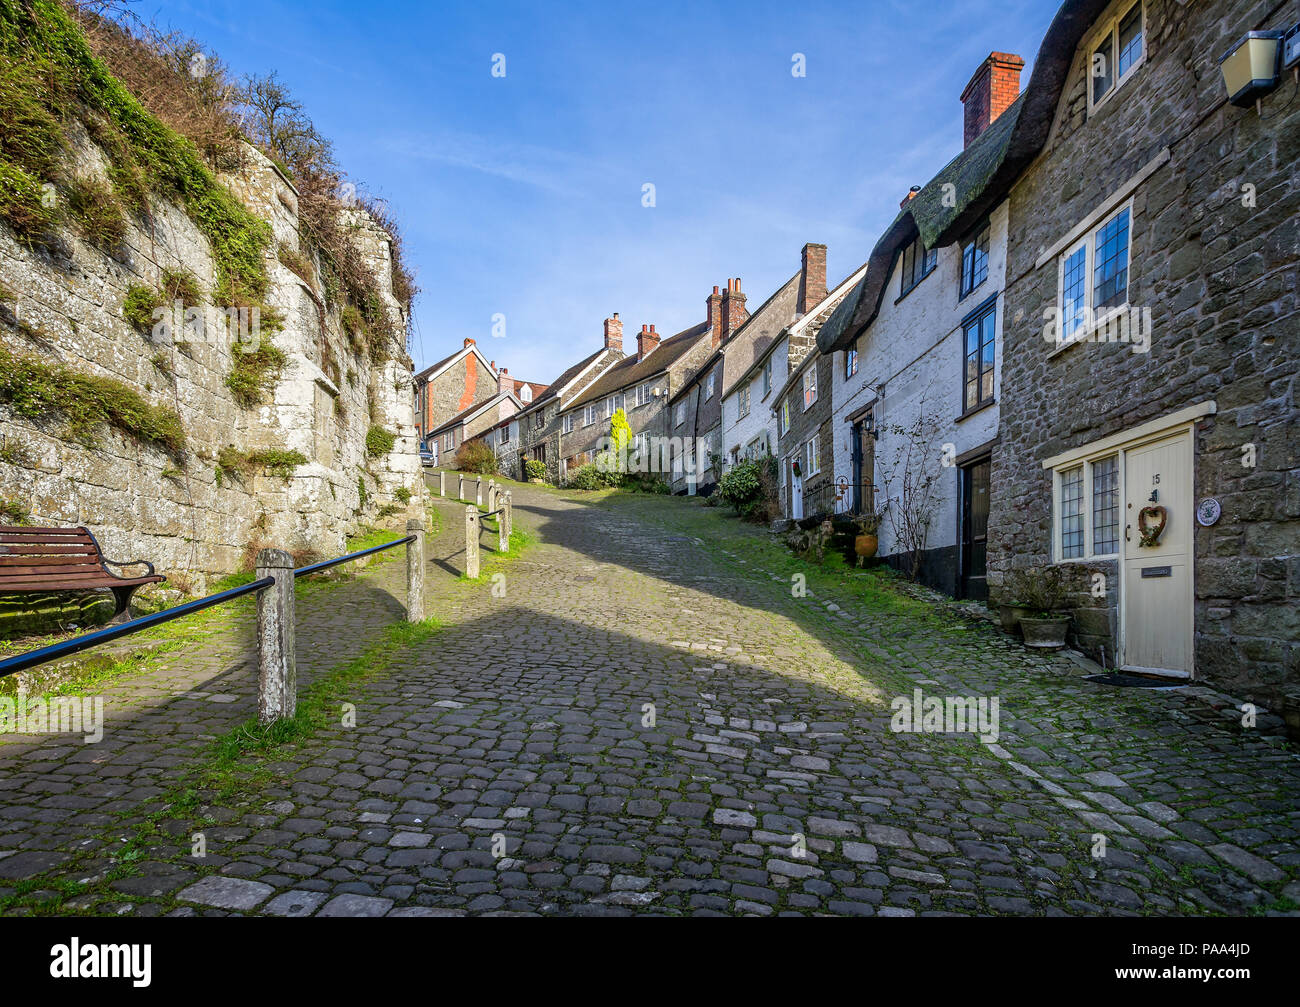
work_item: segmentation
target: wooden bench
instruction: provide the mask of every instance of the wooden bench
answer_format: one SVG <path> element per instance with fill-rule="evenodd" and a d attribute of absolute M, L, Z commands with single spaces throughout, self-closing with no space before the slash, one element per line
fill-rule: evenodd
<path fill-rule="evenodd" d="M 0 526 L 0 593 L 34 593 L 58 591 L 86 591 L 105 588 L 112 590 L 116 601 L 116 609 L 111 623 L 128 621 L 131 597 L 141 586 L 165 581 L 165 577 L 155 574 L 153 565 L 146 561 L 116 562 L 105 558 L 93 534 L 85 527 L 70 528 L 13 526 Z M 148 570 L 147 576 L 132 578 L 121 577 L 109 571 L 108 566 L 124 567 L 143 564 Z"/>

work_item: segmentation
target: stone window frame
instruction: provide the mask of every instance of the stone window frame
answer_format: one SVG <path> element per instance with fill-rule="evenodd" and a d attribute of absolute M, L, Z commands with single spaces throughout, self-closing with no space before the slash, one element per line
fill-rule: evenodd
<path fill-rule="evenodd" d="M 1085 50 L 1085 88 L 1087 100 L 1087 110 L 1090 117 L 1117 93 L 1132 79 L 1145 63 L 1149 46 L 1149 20 L 1145 7 L 1145 0 L 1138 0 L 1132 3 L 1118 3 L 1114 11 L 1090 37 Z M 1142 50 L 1136 61 L 1121 75 L 1115 77 L 1107 90 L 1098 98 L 1094 99 L 1094 64 L 1096 55 L 1103 44 L 1110 44 L 1110 58 L 1114 65 L 1112 70 L 1118 69 L 1119 57 L 1119 27 L 1135 9 L 1139 10 L 1141 44 Z"/>
<path fill-rule="evenodd" d="M 815 362 L 804 371 L 801 379 L 803 395 L 803 411 L 807 412 L 818 401 L 818 392 L 816 372 L 817 368 Z"/>
<path fill-rule="evenodd" d="M 1096 500 L 1094 482 L 1094 465 L 1113 459 L 1116 467 L 1114 490 L 1117 522 L 1123 523 L 1124 478 L 1125 456 L 1130 447 L 1141 445 L 1142 441 L 1137 444 L 1107 445 L 1094 452 L 1070 460 L 1052 469 L 1052 554 L 1056 563 L 1087 563 L 1108 560 L 1118 560 L 1122 554 L 1122 540 L 1118 529 L 1115 536 L 1116 551 L 1099 553 L 1095 551 L 1096 528 L 1095 521 Z M 1062 537 L 1062 524 L 1064 497 L 1063 489 L 1066 476 L 1075 472 L 1081 473 L 1078 517 L 1082 526 L 1082 553 L 1066 557 Z"/>
<path fill-rule="evenodd" d="M 1109 315 L 1129 310 L 1134 267 L 1133 252 L 1134 222 L 1133 207 L 1134 201 L 1131 195 L 1112 208 L 1089 228 L 1064 247 L 1057 256 L 1057 281 L 1055 343 L 1054 349 L 1061 349 L 1075 343 L 1087 341 L 1099 327 L 1104 326 Z M 1126 211 L 1128 215 L 1127 236 L 1125 251 L 1126 277 L 1123 301 L 1106 307 L 1099 315 L 1095 305 L 1094 273 L 1097 235 Z M 1066 320 L 1065 301 L 1065 274 L 1067 263 L 1080 249 L 1084 249 L 1083 276 L 1083 287 L 1085 295 L 1084 322 L 1070 337 L 1065 335 Z"/>

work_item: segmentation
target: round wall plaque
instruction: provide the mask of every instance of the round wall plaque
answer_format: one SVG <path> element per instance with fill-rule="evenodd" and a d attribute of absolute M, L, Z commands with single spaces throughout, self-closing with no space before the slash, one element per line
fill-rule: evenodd
<path fill-rule="evenodd" d="M 1216 498 L 1210 497 L 1202 500 L 1197 506 L 1196 515 L 1198 523 L 1206 527 L 1214 525 L 1219 519 L 1221 515 L 1221 504 Z"/>

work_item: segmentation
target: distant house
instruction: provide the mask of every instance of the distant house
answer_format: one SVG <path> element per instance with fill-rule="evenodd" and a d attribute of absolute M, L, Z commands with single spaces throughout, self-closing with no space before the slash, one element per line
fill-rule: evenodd
<path fill-rule="evenodd" d="M 498 377 L 494 364 L 477 348 L 475 340 L 466 338 L 460 350 L 417 373 L 414 378 L 416 419 L 422 447 L 431 447 L 430 434 L 470 408 L 498 394 Z"/>
<path fill-rule="evenodd" d="M 503 450 L 498 450 L 498 463 L 502 473 L 519 479 L 525 476 L 522 463 L 527 460 L 540 461 L 546 465 L 548 482 L 563 482 L 565 461 L 561 446 L 562 425 L 560 415 L 567 404 L 623 357 L 622 324 L 616 312 L 604 321 L 604 342 L 601 348 L 569 367 L 528 403 L 518 417 L 518 435 L 513 442 L 503 441 Z"/>
<path fill-rule="evenodd" d="M 522 405 L 512 391 L 502 391 L 484 401 L 476 403 L 433 430 L 426 436 L 425 441 L 434 455 L 434 464 L 448 466 L 452 464 L 457 449 L 466 441 L 483 436 L 503 421 L 518 413 Z"/>
<path fill-rule="evenodd" d="M 486 358 L 473 339 L 466 338 L 460 350 L 417 373 L 413 379 L 415 390 L 415 410 L 421 445 L 437 455 L 445 450 L 435 445 L 432 435 L 437 434 L 445 442 L 446 427 L 453 425 L 454 420 L 475 406 L 494 398 L 503 391 L 511 392 L 522 405 L 527 405 L 546 390 L 547 385 L 512 379 L 503 366 L 498 372 L 495 362 Z"/>
<path fill-rule="evenodd" d="M 633 447 L 649 457 L 652 440 L 674 438 L 674 428 L 685 429 L 685 410 L 669 412 L 668 399 L 692 376 L 710 352 L 710 321 L 706 320 L 663 340 L 653 325 L 643 325 L 637 336 L 637 354 L 624 356 L 560 409 L 562 465 L 562 478 L 595 457 L 609 435 L 611 417 L 619 409 L 624 409 L 635 440 Z M 676 452 L 666 449 L 669 458 L 655 457 L 650 464 L 656 470 L 687 465 L 689 447 L 679 443 Z"/>

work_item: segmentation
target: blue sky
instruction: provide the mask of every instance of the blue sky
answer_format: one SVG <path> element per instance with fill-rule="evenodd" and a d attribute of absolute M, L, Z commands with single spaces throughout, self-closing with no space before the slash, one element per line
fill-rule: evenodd
<path fill-rule="evenodd" d="M 804 242 L 826 243 L 831 285 L 862 263 L 910 185 L 926 182 L 962 147 L 960 90 L 990 50 L 1017 52 L 1026 59 L 1024 86 L 1056 0 L 971 0 L 925 3 L 396 3 L 176 0 L 138 14 L 193 35 L 217 51 L 237 73 L 278 71 L 334 145 L 340 162 L 362 188 L 386 199 L 401 223 L 420 287 L 413 352 L 417 368 L 450 353 L 468 336 L 516 377 L 545 382 L 600 344 L 603 318 L 618 310 L 628 338 L 646 322 L 670 334 L 702 319 L 711 286 L 738 275 L 753 309 L 797 269 Z M 790 74 L 795 52 L 806 57 L 806 77 Z M 505 77 L 491 76 L 494 53 L 505 54 Z M 656 206 L 642 206 L 642 185 L 655 185 Z M 492 338 L 492 317 L 505 315 L 505 337 Z"/>

